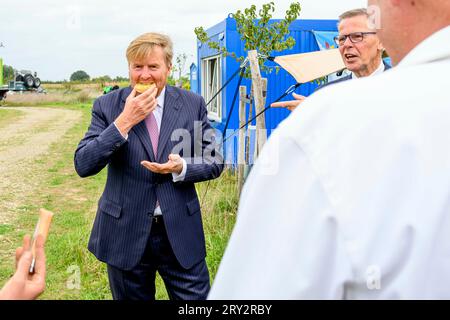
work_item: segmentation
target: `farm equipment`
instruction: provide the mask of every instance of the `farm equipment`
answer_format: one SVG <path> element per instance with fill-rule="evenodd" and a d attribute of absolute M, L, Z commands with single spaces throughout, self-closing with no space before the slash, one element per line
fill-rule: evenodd
<path fill-rule="evenodd" d="M 19 71 L 15 70 L 14 75 L 14 80 L 9 81 L 8 85 L 3 85 L 3 65 L 1 57 L 0 60 L 0 100 L 4 99 L 8 92 L 21 92 L 32 91 L 40 93 L 46 92 L 41 86 L 41 82 L 36 73 L 29 70 L 21 70 Z"/>
<path fill-rule="evenodd" d="M 5 98 L 7 93 L 10 90 L 7 88 L 0 87 L 0 101 L 4 99 Z"/>
<path fill-rule="evenodd" d="M 37 73 L 36 72 L 32 73 L 31 71 L 27 70 L 23 70 L 19 71 L 15 71 L 15 81 L 18 82 L 23 82 L 24 85 L 27 89 L 38 88 L 40 87 L 41 83 L 40 79 L 37 77 Z"/>
<path fill-rule="evenodd" d="M 107 85 L 109 86 L 105 86 L 103 92 L 103 94 L 106 94 L 112 91 L 119 89 L 119 86 L 117 85 Z"/>

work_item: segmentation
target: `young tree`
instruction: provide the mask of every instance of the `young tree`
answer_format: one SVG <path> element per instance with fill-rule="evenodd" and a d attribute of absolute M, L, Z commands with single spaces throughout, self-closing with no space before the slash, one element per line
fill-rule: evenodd
<path fill-rule="evenodd" d="M 175 59 L 175 62 L 172 68 L 172 74 L 171 76 L 174 81 L 174 85 L 178 87 L 183 87 L 183 83 L 184 83 L 182 79 L 184 75 L 183 73 L 185 68 L 186 63 L 188 56 L 186 53 L 181 53 L 183 54 L 178 54 Z M 177 76 L 174 75 L 177 74 Z"/>
<path fill-rule="evenodd" d="M 290 36 L 288 38 L 290 24 L 297 19 L 301 11 L 301 7 L 299 2 L 292 3 L 286 12 L 285 19 L 275 22 L 271 22 L 275 8 L 274 1 L 263 5 L 257 14 L 257 7 L 253 5 L 243 11 L 239 10 L 231 16 L 236 20 L 237 30 L 244 43 L 246 51 L 253 50 L 257 50 L 262 56 L 270 56 L 273 52 L 277 52 L 292 48 L 295 44 L 295 39 Z M 244 57 L 237 57 L 234 52 L 230 52 L 224 47 L 217 42 L 210 40 L 203 27 L 197 27 L 194 31 L 199 41 L 203 43 L 207 43 L 209 47 L 216 50 L 225 56 L 230 56 L 239 61 L 244 61 Z M 265 60 L 259 57 L 259 62 L 262 71 L 271 72 L 269 68 L 264 65 Z"/>
<path fill-rule="evenodd" d="M 180 79 L 183 75 L 183 74 L 185 67 L 186 62 L 188 57 L 186 53 L 181 53 L 183 54 L 178 54 L 176 57 L 176 61 L 174 71 L 178 72 L 178 79 Z"/>

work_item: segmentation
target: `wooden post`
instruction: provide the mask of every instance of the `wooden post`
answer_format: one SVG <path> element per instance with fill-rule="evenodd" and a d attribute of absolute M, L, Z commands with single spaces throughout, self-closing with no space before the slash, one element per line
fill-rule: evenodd
<path fill-rule="evenodd" d="M 250 65 L 252 79 L 252 83 L 254 91 L 255 110 L 255 114 L 260 113 L 265 107 L 265 102 L 263 96 L 263 83 L 261 75 L 260 70 L 258 59 L 258 55 L 256 50 L 250 50 L 248 54 Z M 256 120 L 256 142 L 257 154 L 259 154 L 267 139 L 265 120 L 265 114 L 261 114 Z"/>
<path fill-rule="evenodd" d="M 250 130 L 247 129 L 245 132 L 245 145 L 246 143 L 245 152 L 245 164 L 249 166 L 250 160 Z M 248 102 L 249 106 L 249 110 L 248 117 L 246 120 L 246 122 L 253 118 L 253 101 L 254 103 L 253 94 L 253 86 L 251 86 L 251 91 L 250 98 Z M 248 129 L 250 125 L 251 127 L 251 123 L 247 124 Z"/>
<path fill-rule="evenodd" d="M 263 106 L 265 106 L 267 98 L 267 89 L 268 79 L 266 78 L 262 78 L 262 86 L 263 102 Z"/>
<path fill-rule="evenodd" d="M 265 106 L 267 98 L 267 85 L 268 81 L 267 78 L 262 78 L 262 84 L 263 102 L 263 106 Z M 267 138 L 267 132 L 265 124 L 265 121 L 264 124 L 264 129 L 258 130 L 258 131 L 261 137 L 262 135 L 265 142 Z M 261 150 L 258 146 L 258 144 L 257 144 L 254 150 L 254 155 L 253 159 L 256 160 Z M 258 117 L 263 117 L 264 115 L 265 114 L 260 114 L 262 115 Z M 257 139 L 262 139 L 257 136 Z M 257 126 L 258 124 L 258 119 L 257 121 Z M 258 114 L 257 112 L 255 115 Z"/>
<path fill-rule="evenodd" d="M 245 131 L 240 129 L 239 133 L 239 137 L 238 142 L 239 142 L 238 153 L 238 193 L 240 195 L 244 182 L 244 168 L 246 163 L 245 160 Z M 243 126 L 246 121 L 246 86 L 240 86 L 239 90 L 240 94 L 239 113 L 239 127 Z"/>

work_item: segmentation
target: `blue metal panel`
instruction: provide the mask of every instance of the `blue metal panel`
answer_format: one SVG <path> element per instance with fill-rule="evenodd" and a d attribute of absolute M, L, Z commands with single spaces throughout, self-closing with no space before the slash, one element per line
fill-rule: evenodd
<path fill-rule="evenodd" d="M 289 28 L 290 30 L 307 31 L 337 31 L 337 28 L 338 20 L 334 20 L 333 19 L 329 20 L 297 20 L 292 23 Z"/>
<path fill-rule="evenodd" d="M 310 52 L 319 50 L 316 40 L 312 31 L 337 31 L 337 20 L 297 20 L 290 25 L 290 35 L 297 41 L 293 49 L 275 53 L 274 55 L 283 55 Z M 210 37 L 216 41 L 222 38 L 222 42 L 226 47 L 229 52 L 235 52 L 237 56 L 247 56 L 243 43 L 236 29 L 236 22 L 233 18 L 228 18 L 206 31 Z M 266 105 L 270 104 L 278 98 L 292 85 L 296 84 L 295 79 L 282 68 L 277 74 L 274 70 L 271 74 L 262 73 L 262 76 L 268 79 L 268 83 Z M 231 109 L 231 105 L 238 83 L 238 76 L 236 76 L 224 90 L 222 93 L 222 121 L 213 123 L 213 126 L 222 131 L 225 125 L 227 117 Z M 266 125 L 269 134 L 274 129 L 291 113 L 283 108 L 274 108 L 267 111 L 265 115 L 266 119 Z M 238 69 L 241 64 L 233 58 L 225 56 L 222 60 L 222 84 L 226 82 Z M 202 67 L 201 60 L 206 57 L 212 56 L 218 54 L 213 50 L 209 49 L 207 45 L 202 45 L 198 50 L 198 80 L 199 92 L 201 92 L 201 83 Z M 239 101 L 239 97 L 237 97 L 229 123 L 227 136 L 239 127 L 238 111 Z M 296 92 L 305 96 L 310 95 L 317 88 L 317 83 L 307 83 L 300 86 Z M 227 146 L 233 150 L 226 149 L 226 153 L 234 152 L 234 155 L 229 155 L 234 163 L 236 162 L 237 148 L 237 143 L 233 146 Z M 247 93 L 250 93 L 251 81 L 244 78 L 241 84 L 247 86 Z M 278 65 L 273 62 L 267 61 L 265 65 L 274 67 Z M 289 100 L 293 98 L 289 96 L 282 100 Z M 272 20 L 273 23 L 280 20 Z M 254 109 L 252 117 L 255 115 Z"/>

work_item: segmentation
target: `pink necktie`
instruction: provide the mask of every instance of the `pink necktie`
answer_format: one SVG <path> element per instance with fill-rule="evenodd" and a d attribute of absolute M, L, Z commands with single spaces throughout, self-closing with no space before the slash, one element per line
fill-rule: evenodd
<path fill-rule="evenodd" d="M 145 119 L 145 123 L 150 137 L 153 149 L 154 155 L 156 161 L 157 155 L 158 145 L 159 135 L 159 131 L 156 119 L 152 111 Z"/>
<path fill-rule="evenodd" d="M 155 158 L 155 162 L 157 158 L 157 153 L 159 136 L 159 132 L 155 116 L 154 115 L 152 111 L 145 119 L 145 123 L 151 140 L 152 145 Z M 156 207 L 157 209 L 160 205 L 158 199 L 156 202 Z"/>

